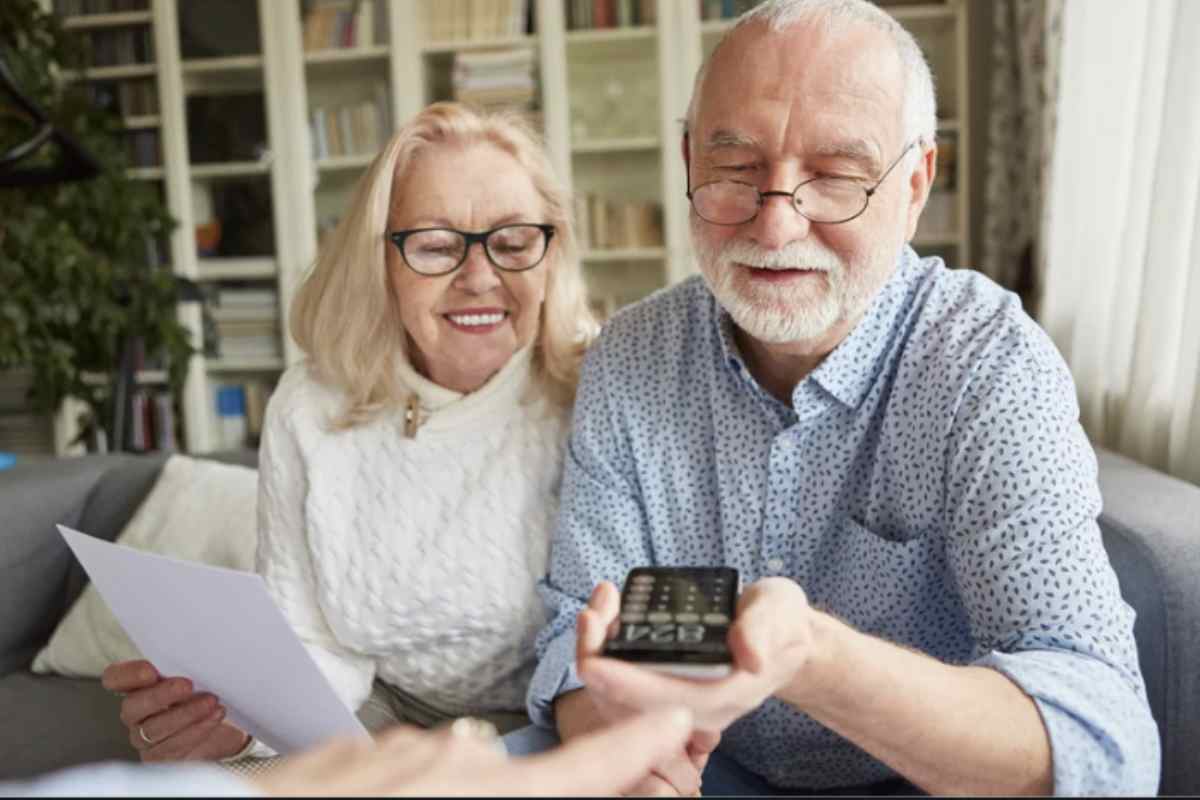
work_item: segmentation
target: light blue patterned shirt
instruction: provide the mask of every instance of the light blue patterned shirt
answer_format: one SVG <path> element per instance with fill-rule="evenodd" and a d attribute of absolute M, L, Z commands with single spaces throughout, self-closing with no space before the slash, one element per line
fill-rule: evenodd
<path fill-rule="evenodd" d="M 638 565 L 731 565 L 746 583 L 779 574 L 797 580 L 813 604 L 865 633 L 925 652 L 947 663 L 997 668 L 1034 698 L 1050 734 L 1056 794 L 1154 794 L 1159 781 L 1159 741 L 1137 661 L 1132 610 L 1122 599 L 1096 523 L 1101 506 L 1094 454 L 1080 426 L 1072 376 L 1047 336 L 1022 310 L 1018 298 L 975 272 L 951 270 L 904 247 L 895 272 L 851 334 L 793 391 L 791 408 L 768 394 L 749 374 L 732 337 L 732 321 L 697 277 L 616 314 L 587 357 L 577 400 L 549 574 L 540 587 L 552 619 L 538 638 L 539 665 L 529 691 L 529 711 L 536 724 L 553 726 L 552 699 L 581 685 L 573 669 L 575 614 L 599 580 L 622 582 L 628 569 Z M 776 787 L 823 788 L 872 782 L 896 775 L 891 769 L 799 711 L 772 698 L 724 732 L 721 748 Z"/>

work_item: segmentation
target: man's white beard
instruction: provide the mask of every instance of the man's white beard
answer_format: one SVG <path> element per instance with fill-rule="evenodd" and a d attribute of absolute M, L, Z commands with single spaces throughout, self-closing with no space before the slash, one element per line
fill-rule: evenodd
<path fill-rule="evenodd" d="M 781 343 L 814 340 L 823 336 L 838 323 L 861 312 L 871 300 L 871 258 L 849 266 L 833 251 L 811 239 L 796 241 L 779 250 L 767 250 L 745 240 L 733 239 L 718 247 L 708 246 L 698 226 L 706 224 L 692 216 L 692 241 L 703 277 L 710 290 L 741 329 L 758 340 L 771 343 Z M 775 283 L 755 282 L 739 264 L 766 269 L 803 269 L 823 272 L 819 278 Z"/>

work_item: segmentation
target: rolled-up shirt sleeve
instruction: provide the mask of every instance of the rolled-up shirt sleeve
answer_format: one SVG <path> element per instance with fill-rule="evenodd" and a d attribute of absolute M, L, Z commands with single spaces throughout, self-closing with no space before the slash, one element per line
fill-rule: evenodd
<path fill-rule="evenodd" d="M 637 492 L 634 463 L 627 439 L 606 393 L 612 387 L 605 374 L 603 338 L 587 355 L 577 396 L 572 431 L 566 453 L 561 503 L 552 543 L 549 570 L 537 589 L 547 607 L 549 621 L 535 640 L 538 664 L 527 695 L 528 714 L 535 725 L 554 728 L 553 703 L 558 696 L 583 686 L 575 672 L 575 621 L 595 586 L 606 579 L 620 586 L 630 567 L 652 563 L 648 528 Z"/>
<path fill-rule="evenodd" d="M 997 669 L 1036 702 L 1051 743 L 1055 795 L 1156 793 L 1160 766 L 1160 738 L 1148 704 L 1133 634 L 1134 611 L 1123 600 L 1096 521 L 1101 508 L 1095 455 L 1080 425 L 1073 384 L 1065 364 L 1043 333 L 1017 330 L 988 345 L 997 349 L 962 392 L 947 450 L 947 554 L 978 649 L 975 664 Z"/>

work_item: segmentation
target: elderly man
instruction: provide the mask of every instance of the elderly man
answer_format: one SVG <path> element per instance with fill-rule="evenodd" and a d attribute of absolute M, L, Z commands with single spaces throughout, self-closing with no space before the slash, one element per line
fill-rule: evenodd
<path fill-rule="evenodd" d="M 639 792 L 693 794 L 714 745 L 705 791 L 762 793 L 851 787 L 853 792 L 920 790 L 942 794 L 1152 793 L 1158 784 L 1159 744 L 1136 657 L 1132 610 L 1123 602 L 1095 522 L 1100 508 L 1094 455 L 1081 428 L 1071 376 L 1049 340 L 1021 309 L 1018 299 L 981 276 L 918 257 L 909 246 L 935 174 L 935 100 L 929 69 L 913 39 L 887 15 L 863 0 L 771 0 L 740 19 L 697 78 L 684 139 L 694 246 L 702 274 L 616 315 L 588 357 L 578 397 L 550 572 L 542 588 L 553 617 L 539 639 L 540 663 L 528 696 L 531 717 L 568 739 L 633 710 L 665 703 L 688 705 L 698 720 L 690 745 L 646 776 Z M 616 583 L 635 565 L 735 566 L 746 584 L 728 640 L 735 661 L 732 675 L 711 683 L 668 676 L 598 655 L 617 612 Z"/>

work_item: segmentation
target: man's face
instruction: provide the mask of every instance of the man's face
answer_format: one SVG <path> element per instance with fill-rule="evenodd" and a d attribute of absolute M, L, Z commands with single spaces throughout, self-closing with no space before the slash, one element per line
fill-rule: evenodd
<path fill-rule="evenodd" d="M 778 34 L 761 25 L 748 27 L 726 42 L 715 57 L 701 91 L 690 143 L 690 182 L 693 189 L 714 180 L 751 182 L 761 190 L 791 192 L 799 183 L 821 175 L 855 179 L 870 188 L 904 148 L 904 68 L 894 47 L 883 33 L 862 25 L 830 34 L 806 23 Z M 757 339 L 773 343 L 815 341 L 856 322 L 893 271 L 900 246 L 913 235 L 933 163 L 910 152 L 873 195 L 863 215 L 842 224 L 812 223 L 796 211 L 788 197 L 767 196 L 755 220 L 736 226 L 714 225 L 691 213 L 692 242 L 706 282 L 740 328 Z"/>

